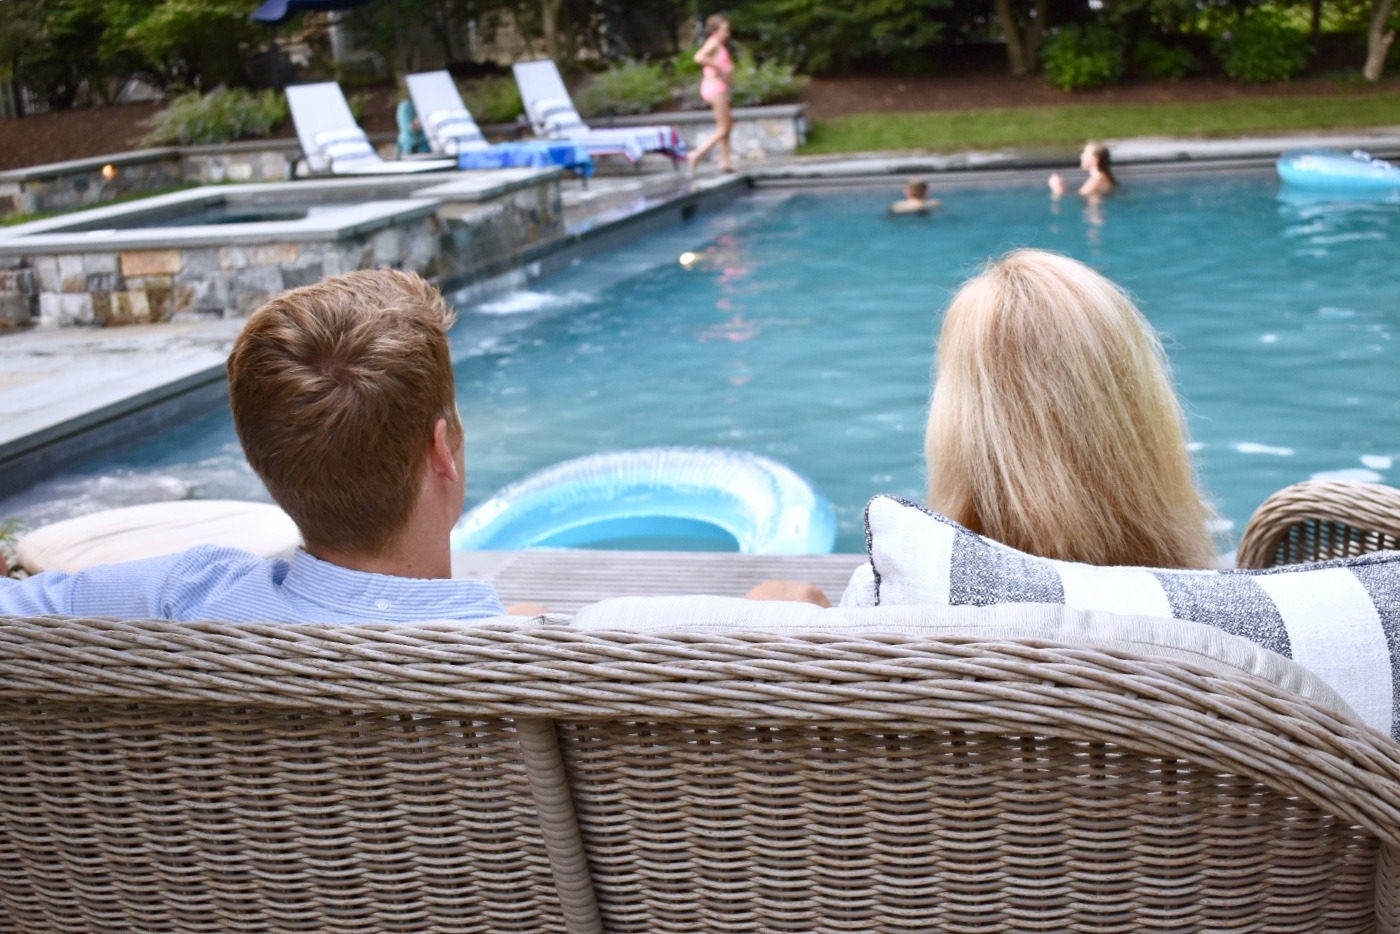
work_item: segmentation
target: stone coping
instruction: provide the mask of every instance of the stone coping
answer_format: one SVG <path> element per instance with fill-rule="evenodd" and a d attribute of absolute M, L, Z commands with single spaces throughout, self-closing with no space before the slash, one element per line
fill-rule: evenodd
<path fill-rule="evenodd" d="M 95 248 L 111 251 L 188 248 L 229 245 L 248 246 L 280 242 L 334 241 L 434 214 L 444 202 L 428 199 L 400 199 L 343 206 L 312 214 L 302 219 L 239 224 L 129 229 L 100 229 L 70 232 L 56 231 L 27 231 L 0 237 L 0 256 L 90 252 Z M 68 225 L 101 221 L 88 211 L 64 216 Z M 208 204 L 224 200 L 221 192 L 187 201 Z M 106 209 L 94 213 L 108 214 L 113 220 L 133 213 L 129 208 L 125 211 Z M 143 214 L 152 207 L 143 203 Z"/>
<path fill-rule="evenodd" d="M 426 216 L 450 202 L 486 202 L 518 190 L 546 183 L 562 175 L 561 168 L 432 173 L 447 180 L 428 185 L 422 176 L 367 176 L 205 187 L 146 198 L 137 202 L 90 209 L 0 229 L 0 255 L 89 252 L 96 246 L 118 250 L 204 247 L 230 244 L 253 245 L 287 241 L 308 242 L 337 240 Z M 109 220 L 116 223 L 135 214 L 158 213 L 176 208 L 205 206 L 230 201 L 255 205 L 307 200 L 314 195 L 320 203 L 346 201 L 343 205 L 301 219 L 231 225 L 204 225 L 161 228 L 65 230 L 75 225 L 91 226 Z"/>
<path fill-rule="evenodd" d="M 935 174 L 1010 169 L 1073 169 L 1078 159 L 1078 147 L 1027 147 L 950 153 L 886 152 L 801 156 L 786 162 L 747 166 L 746 170 L 755 183 L 812 182 L 839 182 L 844 179 L 926 173 Z M 1190 162 L 1209 168 L 1231 161 L 1249 160 L 1258 165 L 1273 161 L 1285 150 L 1302 148 L 1363 149 L 1382 157 L 1400 153 L 1400 126 L 1345 133 L 1262 136 L 1236 139 L 1140 138 L 1106 141 L 1116 165 L 1151 165 Z"/>
<path fill-rule="evenodd" d="M 45 164 L 0 172 L 0 183 L 23 182 L 66 175 L 96 172 L 109 163 L 119 166 L 176 157 L 182 153 L 179 147 L 158 148 L 127 151 L 67 161 Z"/>
<path fill-rule="evenodd" d="M 699 110 L 657 112 L 637 115 L 621 115 L 613 117 L 595 116 L 584 118 L 594 128 L 692 124 L 712 124 L 714 120 L 713 112 L 707 108 Z M 732 112 L 736 123 L 748 120 L 781 119 L 805 119 L 806 104 L 791 104 L 733 108 Z"/>

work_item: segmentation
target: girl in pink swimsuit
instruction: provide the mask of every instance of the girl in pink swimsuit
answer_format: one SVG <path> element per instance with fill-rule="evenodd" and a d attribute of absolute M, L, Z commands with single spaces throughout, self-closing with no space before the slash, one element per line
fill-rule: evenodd
<path fill-rule="evenodd" d="M 707 38 L 693 60 L 702 65 L 704 74 L 700 91 L 702 99 L 711 106 L 715 114 L 717 131 L 703 144 L 688 155 L 688 164 L 692 174 L 701 158 L 717 145 L 721 148 L 720 169 L 725 172 L 737 171 L 731 157 L 730 140 L 733 124 L 729 81 L 734 65 L 726 44 L 730 35 L 730 25 L 722 15 L 716 14 L 709 17 L 706 22 Z"/>

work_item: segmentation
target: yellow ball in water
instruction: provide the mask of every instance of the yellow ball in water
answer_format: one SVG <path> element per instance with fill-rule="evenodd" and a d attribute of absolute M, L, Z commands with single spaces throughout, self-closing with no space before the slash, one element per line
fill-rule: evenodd
<path fill-rule="evenodd" d="M 689 269 L 698 264 L 701 259 L 701 254 L 694 252 L 688 251 L 682 253 L 679 257 L 679 263 L 684 269 Z"/>

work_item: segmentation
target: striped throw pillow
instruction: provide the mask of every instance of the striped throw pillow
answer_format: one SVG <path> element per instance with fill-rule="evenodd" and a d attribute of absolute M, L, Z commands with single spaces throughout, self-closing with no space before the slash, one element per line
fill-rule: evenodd
<path fill-rule="evenodd" d="M 1174 618 L 1212 625 L 1297 661 L 1337 691 L 1366 723 L 1400 739 L 1400 552 L 1381 552 L 1348 559 L 1262 570 L 1174 570 L 1128 567 L 1103 567 L 1045 559 L 1020 552 L 976 534 L 945 517 L 895 496 L 877 496 L 866 506 L 867 546 L 873 573 L 873 602 L 879 605 L 994 605 L 1008 603 L 1060 603 L 1077 609 Z"/>

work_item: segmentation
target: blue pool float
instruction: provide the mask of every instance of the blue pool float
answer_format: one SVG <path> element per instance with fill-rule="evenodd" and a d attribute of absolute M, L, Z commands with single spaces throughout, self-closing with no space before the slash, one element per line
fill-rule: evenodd
<path fill-rule="evenodd" d="M 1356 150 L 1350 153 L 1328 150 L 1294 150 L 1283 153 L 1277 162 L 1277 171 L 1285 183 L 1303 188 L 1332 190 L 1361 189 L 1371 190 L 1400 188 L 1400 168 L 1385 160 L 1374 158 L 1362 150 Z"/>
<path fill-rule="evenodd" d="M 673 539 L 708 539 L 751 554 L 795 555 L 831 553 L 835 539 L 835 515 L 829 500 L 808 481 L 778 461 L 746 452 L 712 448 L 660 447 L 586 456 L 551 466 L 505 488 L 463 515 L 451 532 L 453 549 L 514 550 L 543 547 L 585 547 L 619 542 Z"/>

